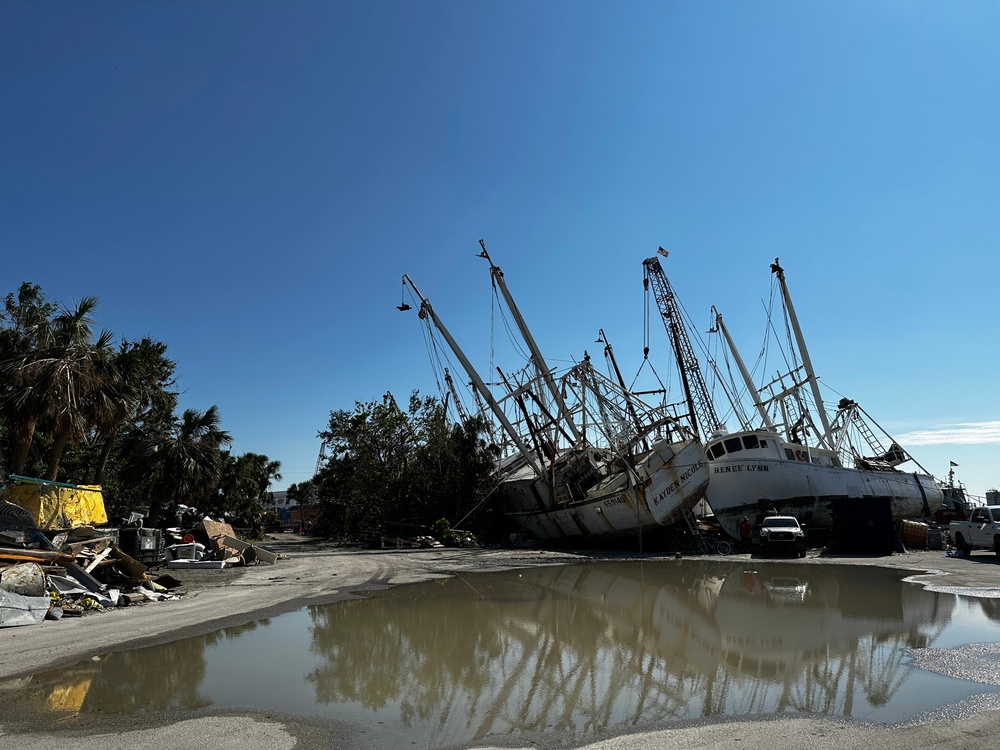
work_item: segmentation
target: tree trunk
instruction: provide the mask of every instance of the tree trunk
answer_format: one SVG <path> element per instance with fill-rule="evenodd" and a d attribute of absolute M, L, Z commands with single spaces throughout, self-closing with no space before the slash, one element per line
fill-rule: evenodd
<path fill-rule="evenodd" d="M 36 420 L 32 418 L 25 423 L 22 429 L 16 429 L 12 430 L 12 436 L 15 442 L 15 449 L 13 458 L 14 474 L 23 475 L 30 450 L 31 444 L 35 430 Z"/>
<path fill-rule="evenodd" d="M 106 439 L 103 445 L 101 454 L 94 472 L 93 481 L 95 485 L 103 485 L 103 475 L 105 471 L 115 439 L 118 433 L 116 430 L 113 434 Z"/>
<path fill-rule="evenodd" d="M 157 498 L 152 498 L 150 503 L 146 518 L 143 525 L 149 528 L 158 528 L 161 512 L 161 501 Z"/>
<path fill-rule="evenodd" d="M 61 457 L 68 442 L 68 435 L 59 434 L 55 439 L 51 448 L 45 479 L 55 481 L 57 478 Z"/>

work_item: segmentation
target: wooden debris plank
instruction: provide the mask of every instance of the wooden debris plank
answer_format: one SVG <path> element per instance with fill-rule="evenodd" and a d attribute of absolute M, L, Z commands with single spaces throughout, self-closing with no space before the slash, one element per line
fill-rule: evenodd
<path fill-rule="evenodd" d="M 13 559 L 21 561 L 35 561 L 42 560 L 63 563 L 73 562 L 73 556 L 56 551 L 44 550 L 14 549 L 9 550 L 0 548 L 0 559 L 10 560 Z"/>
<path fill-rule="evenodd" d="M 95 568 L 111 554 L 112 550 L 110 546 L 107 546 L 83 569 L 88 573 L 92 572 Z"/>
<path fill-rule="evenodd" d="M 114 541 L 113 537 L 109 536 L 104 536 L 71 543 L 64 545 L 66 551 L 70 554 L 74 556 L 84 549 L 92 547 L 98 547 L 94 551 L 99 551 Z"/>

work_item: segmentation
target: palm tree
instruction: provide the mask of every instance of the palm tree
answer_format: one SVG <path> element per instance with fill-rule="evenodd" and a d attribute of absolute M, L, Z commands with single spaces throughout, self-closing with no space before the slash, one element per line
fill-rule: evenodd
<path fill-rule="evenodd" d="M 91 314 L 98 304 L 97 297 L 88 296 L 81 299 L 74 309 L 63 309 L 50 323 L 39 341 L 43 346 L 6 359 L 0 370 L 11 386 L 4 395 L 5 411 L 15 416 L 15 472 L 23 471 L 36 428 L 43 422 L 52 441 L 45 478 L 55 480 L 65 446 L 86 440 L 89 416 L 110 408 L 120 386 L 111 358 L 112 333 L 106 330 L 94 341 Z"/>
<path fill-rule="evenodd" d="M 132 435 L 125 463 L 122 468 L 123 477 L 134 487 L 142 487 L 149 504 L 147 523 L 152 526 L 158 525 L 161 511 L 170 501 L 187 503 L 212 493 L 219 484 L 223 461 L 221 446 L 231 444 L 231 435 L 221 429 L 221 419 L 216 405 L 203 412 L 193 409 L 186 409 L 180 419 L 173 417 L 163 424 L 148 426 Z"/>
<path fill-rule="evenodd" d="M 51 318 L 57 311 L 57 306 L 47 301 L 39 285 L 23 282 L 16 296 L 8 294 L 4 301 L 4 308 L 0 315 L 0 392 L 0 417 L 4 422 L 6 434 L 13 444 L 14 453 L 11 465 L 16 473 L 23 473 L 41 407 L 38 389 L 31 389 L 21 376 L 17 365 L 34 352 L 48 345 L 51 331 Z"/>
<path fill-rule="evenodd" d="M 104 473 L 117 438 L 127 424 L 133 424 L 148 417 L 172 414 L 176 406 L 176 393 L 169 390 L 174 382 L 173 375 L 176 364 L 165 356 L 167 345 L 148 337 L 136 342 L 123 341 L 118 351 L 114 356 L 114 364 L 120 387 L 112 398 L 104 402 L 104 409 L 94 411 L 91 421 L 98 440 L 103 444 L 94 470 L 93 483 L 99 485 L 103 483 Z"/>
<path fill-rule="evenodd" d="M 248 527 L 256 537 L 262 530 L 264 506 L 267 500 L 267 491 L 272 482 L 281 479 L 280 462 L 271 460 L 263 454 L 250 453 L 234 456 L 228 452 L 223 452 L 223 468 L 218 490 L 207 502 L 208 508 L 198 507 L 209 511 L 212 515 L 229 517 L 234 525 Z"/>

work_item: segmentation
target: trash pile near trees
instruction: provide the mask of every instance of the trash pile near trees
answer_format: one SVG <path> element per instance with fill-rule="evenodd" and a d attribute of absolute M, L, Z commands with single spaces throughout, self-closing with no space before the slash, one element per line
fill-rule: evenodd
<path fill-rule="evenodd" d="M 40 624 L 45 619 L 53 620 L 148 602 L 177 599 L 181 581 L 168 572 L 199 568 L 220 569 L 233 565 L 273 564 L 283 556 L 241 540 L 229 524 L 204 517 L 190 528 L 143 529 L 141 514 L 134 514 L 119 527 L 108 527 L 100 488 L 14 477 L 0 498 L 0 627 Z"/>

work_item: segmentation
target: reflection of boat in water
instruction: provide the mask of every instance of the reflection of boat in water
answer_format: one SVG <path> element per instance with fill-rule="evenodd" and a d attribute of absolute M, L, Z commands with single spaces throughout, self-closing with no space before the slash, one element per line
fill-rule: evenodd
<path fill-rule="evenodd" d="M 712 563 L 695 566 L 683 563 L 697 572 L 680 581 L 668 563 L 658 572 L 654 566 L 603 565 L 538 571 L 536 582 L 560 593 L 571 587 L 574 597 L 602 603 L 617 628 L 625 635 L 624 623 L 630 622 L 641 636 L 634 659 L 661 667 L 671 674 L 689 696 L 687 711 L 672 707 L 678 717 L 759 714 L 792 709 L 835 716 L 864 715 L 886 703 L 907 674 L 904 664 L 907 649 L 927 647 L 950 619 L 955 600 L 901 583 L 897 572 L 855 568 L 818 569 L 814 566 Z"/>
<path fill-rule="evenodd" d="M 528 367 L 519 373 L 501 374 L 505 393 L 495 396 L 407 275 L 403 277 L 420 301 L 420 315 L 430 334 L 440 333 L 467 373 L 476 394 L 501 427 L 506 440 L 496 474 L 499 496 L 505 511 L 526 535 L 545 540 L 620 537 L 675 524 L 703 498 L 709 476 L 702 446 L 692 431 L 662 408 L 648 405 L 627 389 L 619 374 L 616 380 L 600 374 L 588 358 L 559 374 L 548 367 L 508 290 L 501 270 L 495 266 L 483 246 L 481 256 L 489 262 L 494 288 L 500 292 L 531 355 Z M 604 352 L 618 374 L 609 344 Z"/>
<path fill-rule="evenodd" d="M 728 577 L 715 612 L 727 667 L 738 679 L 745 680 L 757 675 L 767 677 L 775 710 L 794 709 L 837 716 L 859 716 L 886 705 L 907 674 L 904 663 L 908 649 L 927 647 L 949 622 L 955 601 L 948 597 L 930 595 L 919 586 L 890 584 L 897 576 L 888 570 L 842 567 L 828 575 L 810 566 L 763 566 L 755 570 L 745 569 Z M 757 713 L 759 706 L 747 704 L 745 710 Z"/>
<path fill-rule="evenodd" d="M 776 579 L 764 582 L 764 589 L 770 602 L 785 604 L 799 604 L 804 602 L 808 591 L 808 584 L 796 578 L 776 578 Z"/>
<path fill-rule="evenodd" d="M 85 700 L 75 702 L 83 715 L 201 707 L 227 708 L 254 707 L 362 724 L 393 735 L 380 746 L 450 747 L 484 743 L 489 736 L 557 732 L 561 741 L 667 722 L 794 711 L 884 721 L 880 712 L 911 673 L 902 661 L 905 648 L 930 645 L 954 605 L 954 598 L 901 582 L 897 571 L 831 566 L 684 560 L 651 562 L 609 562 L 460 576 L 404 587 L 276 618 L 255 627 L 226 631 L 226 639 L 193 639 L 123 654 L 38 676 L 16 692 L 32 705 L 65 711 L 67 690 L 85 679 L 91 683 Z M 235 655 L 272 654 L 271 690 L 263 691 L 231 679 Z M 919 705 L 908 703 L 891 718 L 946 704 L 951 696 L 927 691 Z M 292 659 L 275 653 L 289 638 L 309 644 Z M 171 680 L 152 680 L 166 662 L 172 667 Z"/>
<path fill-rule="evenodd" d="M 705 445 L 712 475 L 706 498 L 723 528 L 737 539 L 740 519 L 773 510 L 794 516 L 811 528 L 831 528 L 834 523 L 834 506 L 839 502 L 886 508 L 894 523 L 903 519 L 928 517 L 941 505 L 943 494 L 935 479 L 918 466 L 915 472 L 896 468 L 913 459 L 888 436 L 877 437 L 875 425 L 856 402 L 843 398 L 832 418 L 826 411 L 781 268 L 776 261 L 771 265 L 779 287 L 790 341 L 794 340 L 793 368 L 758 390 L 731 340 L 720 315 L 716 316 L 717 327 L 728 343 L 760 421 L 760 429 L 750 429 L 749 419 L 741 431 L 717 437 Z"/>
<path fill-rule="evenodd" d="M 686 561 L 636 564 L 626 562 L 563 566 L 455 579 L 392 594 L 374 603 L 358 602 L 356 608 L 380 607 L 368 619 L 387 624 L 393 648 L 379 651 L 379 674 L 371 676 L 373 689 L 395 684 L 400 695 L 422 696 L 431 703 L 413 706 L 418 715 L 436 716 L 434 746 L 460 742 L 471 728 L 477 737 L 559 727 L 561 732 L 588 734 L 645 723 L 799 710 L 827 716 L 873 718 L 910 674 L 903 662 L 907 648 L 927 646 L 950 616 L 953 598 L 901 582 L 897 571 L 765 563 L 750 569 L 743 563 Z M 346 635 L 346 623 L 327 619 L 337 613 L 327 608 L 313 640 L 313 651 L 329 655 L 329 675 L 324 668 L 323 691 L 328 700 L 337 676 L 365 662 L 377 631 L 364 638 Z M 352 693 L 366 694 L 364 674 L 360 671 L 350 681 Z M 927 695 L 927 706 L 905 706 L 915 712 L 947 697 Z M 445 693 L 447 706 L 434 703 Z M 437 699 L 424 686 L 435 686 Z M 455 595 L 465 603 L 456 609 Z"/>

